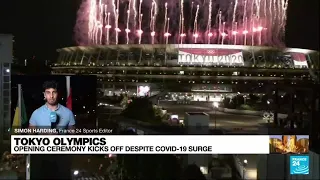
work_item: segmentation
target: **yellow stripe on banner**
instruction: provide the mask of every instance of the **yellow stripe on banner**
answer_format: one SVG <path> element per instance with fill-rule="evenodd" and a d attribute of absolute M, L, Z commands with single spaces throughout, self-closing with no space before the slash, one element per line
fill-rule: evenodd
<path fill-rule="evenodd" d="M 21 119 L 19 117 L 20 108 L 17 107 L 15 111 L 13 122 L 12 127 L 17 128 L 17 127 L 21 127 Z"/>

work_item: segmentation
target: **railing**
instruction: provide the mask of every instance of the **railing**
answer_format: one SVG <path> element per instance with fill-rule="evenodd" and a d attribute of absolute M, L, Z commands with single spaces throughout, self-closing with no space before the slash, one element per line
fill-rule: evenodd
<path fill-rule="evenodd" d="M 224 108 L 219 108 L 218 110 L 222 112 L 233 114 L 251 115 L 256 116 L 262 116 L 263 118 L 265 111 L 261 111 L 247 110 L 232 109 Z M 278 113 L 278 118 L 283 119 L 287 118 L 288 115 L 286 114 Z"/>
<path fill-rule="evenodd" d="M 166 123 L 161 123 L 153 124 L 155 123 L 144 122 L 119 116 L 115 121 L 117 123 L 123 128 L 134 128 L 134 129 L 143 131 L 146 134 L 160 134 L 179 135 L 186 134 L 188 133 L 188 129 L 186 127 L 182 126 L 173 126 Z M 213 134 L 222 135 L 224 134 L 223 130 L 219 129 L 217 129 L 211 128 L 213 129 L 209 129 L 209 134 Z"/>
<path fill-rule="evenodd" d="M 227 167 L 215 167 L 211 168 L 211 175 L 212 179 L 219 179 L 228 178 L 232 178 L 232 173 L 231 168 Z"/>
<path fill-rule="evenodd" d="M 158 101 L 159 97 L 160 97 L 166 94 L 168 91 L 159 91 L 158 93 L 150 97 L 149 96 L 149 100 L 151 100 L 153 104 L 159 104 L 159 99 Z"/>
<path fill-rule="evenodd" d="M 237 170 L 237 173 L 238 171 L 242 179 L 245 179 L 245 169 L 242 162 L 241 161 L 237 156 L 238 155 L 232 155 L 235 161 L 235 166 Z"/>

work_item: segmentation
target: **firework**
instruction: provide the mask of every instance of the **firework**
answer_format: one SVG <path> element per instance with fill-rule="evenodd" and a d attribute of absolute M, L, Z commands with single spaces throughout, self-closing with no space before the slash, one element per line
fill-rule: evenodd
<path fill-rule="evenodd" d="M 284 40 L 288 0 L 181 0 L 173 0 L 166 2 L 162 0 L 84 0 L 78 12 L 77 22 L 75 28 L 75 34 L 77 42 L 81 45 L 97 45 L 120 44 L 139 44 L 143 43 L 148 44 L 153 44 L 157 43 L 162 44 L 197 43 L 220 44 L 249 45 L 267 45 L 272 46 L 277 45 L 281 45 Z"/>

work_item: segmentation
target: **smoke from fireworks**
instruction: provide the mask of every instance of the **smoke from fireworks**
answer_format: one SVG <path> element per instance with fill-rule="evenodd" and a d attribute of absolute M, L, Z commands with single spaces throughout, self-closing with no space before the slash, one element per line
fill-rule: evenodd
<path fill-rule="evenodd" d="M 282 45 L 285 31 L 287 9 L 289 0 L 186 0 L 173 0 L 166 2 L 163 0 L 83 0 L 82 4 L 78 12 L 78 16 L 75 28 L 75 37 L 79 45 L 96 45 L 119 44 L 162 44 L 197 43 L 220 44 L 249 45 Z"/>

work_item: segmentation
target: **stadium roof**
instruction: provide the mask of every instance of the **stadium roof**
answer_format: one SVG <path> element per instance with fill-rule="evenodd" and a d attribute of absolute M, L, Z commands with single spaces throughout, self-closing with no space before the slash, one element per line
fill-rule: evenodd
<path fill-rule="evenodd" d="M 262 46 L 254 46 L 232 45 L 210 44 L 152 44 L 120 44 L 116 45 L 103 45 L 85 46 L 81 46 L 67 47 L 56 50 L 59 52 L 72 52 L 81 51 L 87 53 L 94 53 L 99 51 L 100 50 L 106 50 L 110 49 L 115 50 L 122 50 L 127 51 L 131 49 L 140 49 L 143 51 L 147 51 L 151 52 L 155 49 L 159 49 L 159 48 L 163 49 L 166 48 L 166 51 L 170 53 L 171 52 L 175 52 L 180 48 L 202 48 L 225 49 L 234 49 L 248 51 L 253 52 L 266 51 L 264 50 L 271 51 L 293 52 L 300 53 L 309 54 L 318 53 L 317 51 L 305 49 L 295 48 L 281 48 Z"/>

